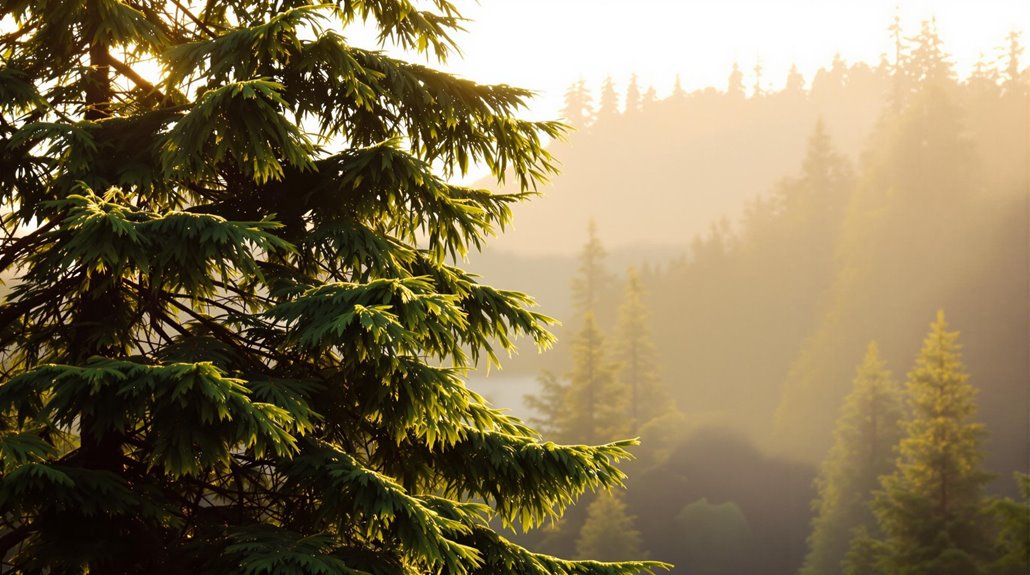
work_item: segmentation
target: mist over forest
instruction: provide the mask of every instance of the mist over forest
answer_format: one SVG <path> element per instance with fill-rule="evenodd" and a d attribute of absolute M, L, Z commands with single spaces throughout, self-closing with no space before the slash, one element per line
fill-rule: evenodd
<path fill-rule="evenodd" d="M 833 58 L 811 79 L 792 71 L 779 91 L 762 90 L 761 70 L 727 70 L 727 85 L 688 92 L 678 87 L 664 98 L 632 78 L 622 87 L 570 82 L 564 116 L 576 131 L 549 149 L 563 166 L 541 197 L 515 210 L 514 225 L 471 261 L 471 268 L 495 285 L 534 294 L 543 312 L 562 320 L 555 349 L 537 355 L 528 344 L 498 372 L 473 376 L 472 387 L 538 425 L 546 437 L 569 442 L 609 441 L 626 435 L 642 437 L 637 460 L 628 467 L 629 488 L 611 498 L 585 498 L 554 530 L 518 536 L 545 552 L 581 557 L 614 548 L 677 564 L 676 573 L 840 573 L 850 548 L 849 572 L 861 572 L 857 557 L 869 557 L 886 512 L 870 503 L 912 447 L 896 437 L 879 450 L 884 466 L 860 480 L 834 470 L 847 464 L 841 437 L 848 437 L 847 409 L 866 381 L 890 381 L 904 429 L 916 429 L 918 374 L 933 335 L 953 337 L 957 369 L 974 389 L 969 422 L 984 426 L 969 457 L 991 475 L 979 483 L 989 494 L 1019 497 L 1013 472 L 1028 471 L 1028 345 L 1030 76 L 1018 33 L 996 40 L 1003 56 L 980 62 L 969 76 L 958 77 L 932 21 L 915 30 L 894 29 L 890 55 L 875 65 Z M 868 539 L 828 532 L 861 526 Z M 859 498 L 844 512 L 835 498 Z M 615 531 L 631 535 L 607 541 L 600 533 Z M 1008 573 L 997 562 L 985 572 Z"/>

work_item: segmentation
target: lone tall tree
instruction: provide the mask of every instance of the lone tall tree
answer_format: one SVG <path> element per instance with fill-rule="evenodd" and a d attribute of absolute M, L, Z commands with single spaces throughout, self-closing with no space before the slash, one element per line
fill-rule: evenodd
<path fill-rule="evenodd" d="M 527 296 L 482 285 L 444 259 L 478 247 L 552 166 L 540 138 L 559 136 L 561 125 L 515 118 L 529 91 L 478 84 L 347 44 L 342 29 L 362 19 L 378 28 L 381 40 L 444 59 L 461 18 L 447 0 L 414 5 L 407 0 L 324 2 L 249 0 L 198 3 L 139 0 L 4 1 L 2 16 L 18 25 L 0 38 L 0 178 L 3 209 L 0 272 L 12 280 L 0 306 L 0 571 L 24 573 L 472 574 L 627 573 L 658 567 L 653 563 L 572 563 L 530 553 L 498 536 L 488 519 L 530 527 L 558 514 L 585 490 L 617 486 L 626 442 L 597 447 L 545 445 L 522 423 L 489 408 L 462 383 L 463 369 L 523 333 L 545 346 L 552 340 Z M 523 193 L 503 195 L 450 185 L 442 178 L 474 162 L 518 179 Z M 145 74 L 148 60 L 164 66 L 160 79 Z"/>
<path fill-rule="evenodd" d="M 976 413 L 975 390 L 970 384 L 961 361 L 957 332 L 948 331 L 943 312 L 938 312 L 913 369 L 908 375 L 907 398 L 910 414 L 904 426 L 905 436 L 900 443 L 896 470 L 882 479 L 883 492 L 874 505 L 879 527 L 883 533 L 884 553 L 881 568 L 886 573 L 902 575 L 970 575 L 982 572 L 983 562 L 991 551 L 990 533 L 986 526 L 988 507 L 981 490 L 990 477 L 982 471 L 980 441 L 984 431 L 982 424 L 971 422 Z"/>

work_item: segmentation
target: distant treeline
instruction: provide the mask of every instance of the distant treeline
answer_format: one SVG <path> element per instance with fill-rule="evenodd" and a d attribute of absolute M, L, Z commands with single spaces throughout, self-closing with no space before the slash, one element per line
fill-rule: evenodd
<path fill-rule="evenodd" d="M 683 422 L 642 430 L 644 461 L 631 471 L 630 490 L 615 502 L 596 500 L 608 515 L 627 515 L 614 524 L 639 539 L 629 543 L 694 573 L 794 573 L 805 557 L 813 497 L 827 498 L 812 487 L 816 468 L 833 446 L 835 421 L 854 380 L 854 366 L 872 339 L 887 365 L 912 365 L 929 317 L 942 308 L 964 337 L 963 360 L 980 409 L 973 422 L 987 422 L 989 431 L 977 448 L 996 479 L 987 490 L 1017 495 L 1011 472 L 1028 469 L 1026 425 L 1030 280 L 1028 241 L 1030 70 L 1021 62 L 1020 36 L 1009 35 L 1003 59 L 981 64 L 968 78 L 958 78 L 931 23 L 909 38 L 898 33 L 895 57 L 874 67 L 837 62 L 814 79 L 810 91 L 796 80 L 781 92 L 747 94 L 737 78 L 737 89 L 675 94 L 661 101 L 641 94 L 638 105 L 613 106 L 613 87 L 603 89 L 599 106 L 574 105 L 586 92 L 580 83 L 571 88 L 569 117 L 582 128 L 569 142 L 553 148 L 565 171 L 535 212 L 515 216 L 518 228 L 532 237 L 518 258 L 495 252 L 474 263 L 489 281 L 543 295 L 547 312 L 567 321 L 555 352 L 524 363 L 522 369 L 549 366 L 551 391 L 582 378 L 582 343 L 589 326 L 603 336 L 616 333 L 626 293 L 615 274 L 599 280 L 592 319 L 584 321 L 581 306 L 555 301 L 577 273 L 564 259 L 545 258 L 547 273 L 535 273 L 529 253 L 548 243 L 580 238 L 585 220 L 596 219 L 598 242 L 624 246 L 632 238 L 666 246 L 688 231 L 695 239 L 680 241 L 682 256 L 665 260 L 650 249 L 621 259 L 653 262 L 642 267 L 636 282 L 648 314 L 658 373 Z M 592 514 L 584 507 L 571 513 L 562 527 L 537 542 L 548 549 L 571 554 L 584 540 L 582 526 Z M 867 525 L 866 551 L 904 545 Z M 715 563 L 691 571 L 683 560 L 700 549 Z M 739 203 L 746 204 L 739 221 L 710 216 L 706 209 L 735 214 Z M 706 233 L 690 218 L 705 211 Z M 1000 538 L 997 524 L 980 535 Z M 770 188 L 764 183 L 795 170 Z M 695 211 L 689 205 L 719 199 Z M 723 552 L 730 564 L 711 559 Z"/>

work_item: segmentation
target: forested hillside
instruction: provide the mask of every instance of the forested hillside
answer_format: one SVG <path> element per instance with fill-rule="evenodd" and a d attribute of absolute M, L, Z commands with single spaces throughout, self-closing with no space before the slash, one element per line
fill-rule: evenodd
<path fill-rule="evenodd" d="M 961 354 L 978 410 L 971 418 L 986 431 L 975 449 L 989 475 L 975 475 L 989 493 L 1016 494 L 1011 472 L 1027 469 L 1028 293 L 1028 196 L 1030 80 L 1018 34 L 998 40 L 1005 48 L 998 61 L 985 61 L 966 77 L 958 77 L 931 22 L 909 36 L 897 30 L 897 53 L 876 68 L 834 62 L 806 88 L 795 78 L 783 92 L 763 93 L 744 88 L 737 74 L 727 90 L 675 94 L 661 100 L 603 88 L 595 112 L 580 83 L 570 89 L 569 118 L 584 127 L 567 142 L 552 147 L 566 169 L 538 206 L 562 221 L 534 219 L 533 206 L 518 218 L 519 231 L 507 238 L 509 252 L 491 252 L 472 265 L 498 280 L 541 294 L 547 311 L 565 321 L 555 352 L 508 363 L 513 372 L 549 372 L 542 380 L 556 414 L 556 382 L 572 391 L 583 384 L 583 316 L 567 295 L 595 241 L 607 251 L 607 274 L 598 275 L 598 303 L 590 321 L 608 352 L 596 366 L 620 372 L 618 322 L 628 265 L 638 266 L 661 379 L 681 418 L 642 428 L 643 460 L 632 472 L 625 506 L 652 557 L 694 567 L 692 573 L 792 573 L 801 567 L 812 518 L 811 499 L 826 500 L 827 471 L 812 483 L 833 442 L 841 410 L 870 341 L 878 342 L 877 361 L 903 375 L 918 355 L 928 321 L 941 309 L 962 337 Z M 880 488 L 880 475 L 896 464 L 891 454 L 868 477 L 840 479 L 865 490 L 845 513 L 865 517 L 869 537 L 851 545 L 902 545 L 883 502 L 884 532 L 875 531 L 869 493 Z M 589 525 L 590 513 L 577 508 L 558 531 L 537 542 L 546 549 L 572 553 L 580 524 Z M 839 562 L 850 541 L 838 533 L 829 564 Z M 985 562 L 989 554 L 968 548 L 970 561 Z M 908 560 L 887 554 L 882 565 Z M 597 231 L 587 240 L 588 219 Z M 810 566 L 808 573 L 837 572 Z"/>

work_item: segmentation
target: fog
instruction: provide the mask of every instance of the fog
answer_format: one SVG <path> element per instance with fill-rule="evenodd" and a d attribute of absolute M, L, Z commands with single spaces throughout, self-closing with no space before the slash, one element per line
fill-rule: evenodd
<path fill-rule="evenodd" d="M 1030 140 L 1030 72 L 1018 32 L 994 38 L 995 54 L 961 72 L 933 19 L 906 27 L 886 21 L 871 33 L 883 55 L 878 61 L 850 61 L 827 50 L 820 68 L 807 76 L 794 68 L 781 80 L 764 82 L 759 68 L 727 67 L 721 83 L 660 93 L 638 77 L 594 82 L 569 77 L 561 113 L 575 131 L 549 148 L 563 167 L 541 196 L 515 212 L 514 224 L 470 264 L 488 283 L 536 295 L 542 311 L 561 320 L 556 348 L 540 355 L 528 344 L 497 373 L 476 375 L 471 384 L 499 404 L 538 424 L 548 438 L 573 442 L 642 437 L 626 493 L 619 495 L 649 557 L 678 564 L 676 573 L 839 573 L 849 543 L 822 544 L 833 521 L 879 530 L 872 501 L 891 484 L 886 472 L 866 478 L 848 519 L 819 519 L 833 511 L 835 471 L 848 452 L 845 403 L 859 401 L 871 341 L 902 407 L 901 429 L 918 429 L 920 366 L 928 362 L 930 341 L 956 332 L 956 378 L 975 388 L 975 411 L 964 424 L 984 427 L 971 456 L 992 476 L 985 493 L 1016 496 L 1013 472 L 1028 471 L 1028 367 Z M 573 557 L 585 551 L 583 531 L 592 499 L 588 498 L 551 531 L 516 535 L 539 550 Z M 914 464 L 912 436 L 879 450 L 891 465 Z M 643 401 L 654 393 L 663 407 L 629 418 L 624 407 Z"/>

